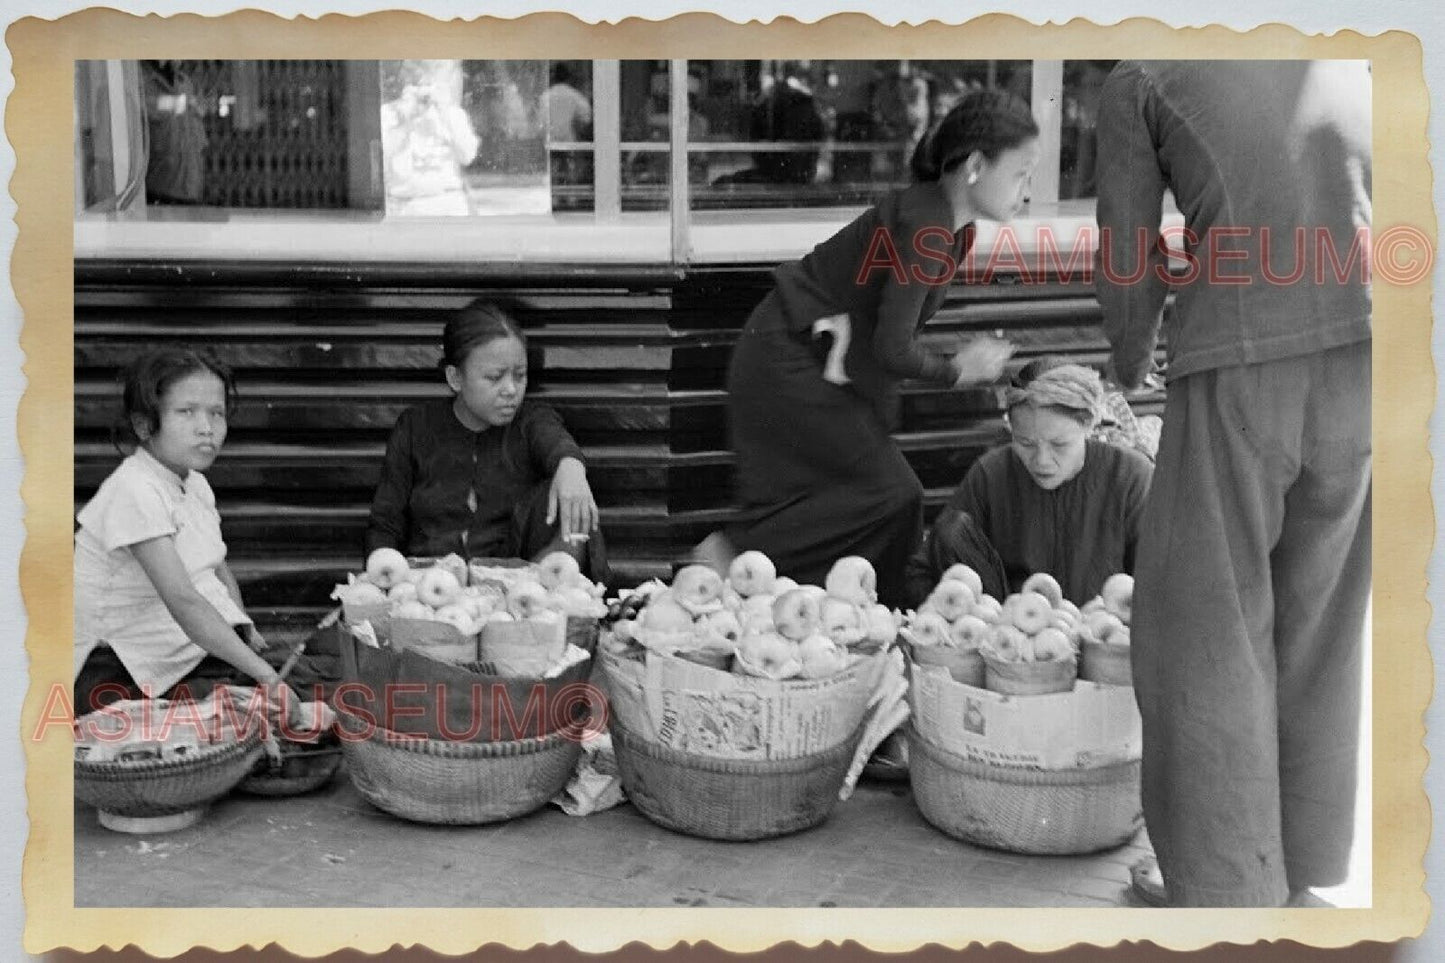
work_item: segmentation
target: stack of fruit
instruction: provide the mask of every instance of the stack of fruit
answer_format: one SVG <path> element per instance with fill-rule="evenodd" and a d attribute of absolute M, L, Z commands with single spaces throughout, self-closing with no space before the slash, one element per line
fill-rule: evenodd
<path fill-rule="evenodd" d="M 333 595 L 348 611 L 348 621 L 356 621 L 351 612 L 370 613 L 396 620 L 434 621 L 450 624 L 464 637 L 477 636 L 488 623 L 521 620 L 555 622 L 566 617 L 599 618 L 607 609 L 600 599 L 605 589 L 583 576 L 575 559 L 563 552 L 552 553 L 533 566 L 511 570 L 507 584 L 488 580 L 470 580 L 467 563 L 454 554 L 422 567 L 412 567 L 399 551 L 382 547 L 368 557 L 365 572 L 336 587 Z"/>
<path fill-rule="evenodd" d="M 1130 658 L 1132 600 L 1134 583 L 1132 576 L 1119 572 L 1106 580 L 1099 595 L 1081 607 L 1082 615 L 1077 631 L 1077 639 L 1081 648 L 1080 677 L 1092 681 L 1110 684 L 1132 685 Z"/>
<path fill-rule="evenodd" d="M 894 612 L 876 602 L 876 575 L 870 562 L 857 556 L 836 561 L 822 586 L 799 585 L 792 579 L 778 576 L 773 562 L 761 552 L 747 551 L 733 560 L 726 579 L 703 565 L 690 565 L 678 571 L 670 587 L 654 581 L 627 595 L 612 612 L 614 619 L 605 640 L 613 654 L 640 659 L 646 650 L 671 654 L 719 669 L 774 679 L 825 678 L 841 671 L 858 658 L 895 642 L 899 622 Z"/>

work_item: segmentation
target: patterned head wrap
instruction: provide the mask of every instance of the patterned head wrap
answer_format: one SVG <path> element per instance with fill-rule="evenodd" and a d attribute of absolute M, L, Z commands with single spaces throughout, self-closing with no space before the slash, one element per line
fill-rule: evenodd
<path fill-rule="evenodd" d="M 1104 412 L 1105 392 L 1098 371 L 1076 364 L 1059 364 L 1034 375 L 1030 381 L 1020 384 L 1017 378 L 1004 392 L 1007 409 L 1023 404 L 1039 407 L 1060 407 L 1081 412 L 1088 416 L 1088 427 L 1092 428 L 1098 424 Z"/>

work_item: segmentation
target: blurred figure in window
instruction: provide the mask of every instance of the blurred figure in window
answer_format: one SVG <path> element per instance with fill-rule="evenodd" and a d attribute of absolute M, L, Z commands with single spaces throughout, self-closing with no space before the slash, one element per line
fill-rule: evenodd
<path fill-rule="evenodd" d="M 171 60 L 141 61 L 149 150 L 146 168 L 146 200 L 152 204 L 199 204 L 203 200 L 207 139 L 195 86 L 179 61 Z"/>
<path fill-rule="evenodd" d="M 592 107 L 590 97 L 579 89 L 571 65 L 566 62 L 554 62 L 551 66 L 551 86 L 542 94 L 542 115 L 547 126 L 549 144 L 584 141 L 591 139 Z M 590 152 L 574 151 L 552 152 L 552 174 L 555 181 L 562 184 L 580 184 L 590 181 Z"/>
<path fill-rule="evenodd" d="M 475 157 L 480 142 L 462 105 L 462 74 L 460 61 L 440 60 L 409 60 L 395 64 L 401 92 L 381 106 L 381 119 L 387 213 L 407 216 L 464 215 L 471 212 L 461 170 Z"/>
<path fill-rule="evenodd" d="M 767 85 L 752 108 L 749 126 L 749 140 L 760 143 L 786 141 L 820 142 L 825 134 L 824 120 L 807 78 L 807 62 L 795 61 L 784 64 L 780 76 Z M 814 148 L 782 151 L 757 152 L 752 155 L 752 167 L 720 178 L 716 183 L 723 184 L 739 183 L 808 184 L 815 181 L 820 151 Z"/>

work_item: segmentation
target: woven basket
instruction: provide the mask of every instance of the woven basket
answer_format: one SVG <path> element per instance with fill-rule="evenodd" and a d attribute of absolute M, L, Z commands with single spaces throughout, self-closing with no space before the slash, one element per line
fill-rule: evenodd
<path fill-rule="evenodd" d="M 1077 676 L 1077 662 L 1073 659 L 1036 662 L 1017 662 L 1001 660 L 984 653 L 985 671 L 985 688 L 995 692 L 1012 695 L 1036 695 L 1071 691 Z"/>
<path fill-rule="evenodd" d="M 942 666 L 949 670 L 951 676 L 958 682 L 975 687 L 983 687 L 985 683 L 985 662 L 982 654 L 975 649 L 966 649 L 954 646 L 932 645 L 934 646 L 912 646 L 911 650 L 914 661 L 921 664 Z"/>
<path fill-rule="evenodd" d="M 456 742 L 408 737 L 377 727 L 366 739 L 352 733 L 342 739 L 351 778 L 360 793 L 377 808 L 410 821 L 437 824 L 481 824 L 511 819 L 539 809 L 566 786 L 582 750 L 578 733 L 557 731 L 543 738 L 503 742 Z"/>
<path fill-rule="evenodd" d="M 982 846 L 1026 854 L 1083 854 L 1116 847 L 1134 838 L 1142 824 L 1139 761 L 1091 769 L 1041 771 L 1003 767 L 973 762 L 939 747 L 909 727 L 909 769 L 914 798 L 924 818 L 947 835 Z"/>
<path fill-rule="evenodd" d="M 77 759 L 74 764 L 74 794 L 76 798 L 104 812 L 118 816 L 145 818 L 171 815 L 200 807 L 226 794 L 246 777 L 262 754 L 260 733 L 253 733 L 248 738 L 211 749 L 185 760 L 150 760 L 134 762 L 93 762 Z"/>
<path fill-rule="evenodd" d="M 810 828 L 823 822 L 832 810 L 862 732 L 861 726 L 847 741 L 819 754 L 778 761 L 724 760 L 680 752 L 640 739 L 619 724 L 614 716 L 610 728 L 625 791 L 632 804 L 654 823 L 682 834 L 713 839 L 743 841 L 776 837 Z"/>
<path fill-rule="evenodd" d="M 339 768 L 342 758 L 340 746 L 333 737 L 323 744 L 317 745 L 283 742 L 281 764 L 277 767 L 269 756 L 264 756 L 250 773 L 239 785 L 240 791 L 253 795 L 269 797 L 295 796 L 314 791 L 329 782 Z"/>
<path fill-rule="evenodd" d="M 1110 685 L 1132 686 L 1132 675 L 1130 647 L 1094 640 L 1085 640 L 1081 646 L 1079 677 L 1086 680 Z"/>

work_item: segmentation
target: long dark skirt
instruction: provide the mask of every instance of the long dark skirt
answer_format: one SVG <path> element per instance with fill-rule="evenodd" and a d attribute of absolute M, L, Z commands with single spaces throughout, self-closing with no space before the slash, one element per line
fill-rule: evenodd
<path fill-rule="evenodd" d="M 742 515 L 726 534 L 736 551 L 760 550 L 774 560 L 779 572 L 805 584 L 821 584 L 833 562 L 842 556 L 858 555 L 871 560 L 877 572 L 880 601 L 890 605 L 903 604 L 905 564 L 922 537 L 922 485 L 893 440 L 878 404 L 853 390 L 823 381 L 820 360 L 808 344 L 781 331 L 750 323 L 736 348 L 728 375 L 730 430 L 736 456 Z M 776 310 L 771 297 L 757 311 Z"/>

